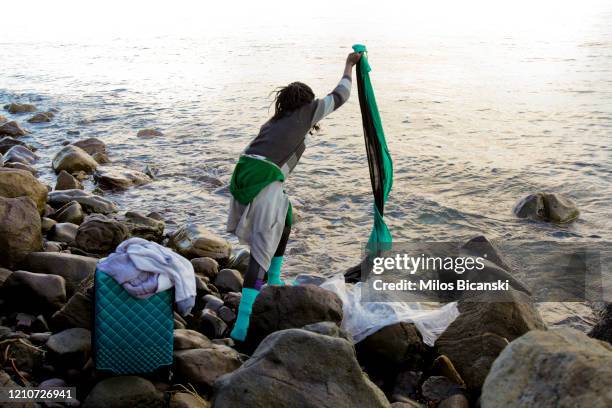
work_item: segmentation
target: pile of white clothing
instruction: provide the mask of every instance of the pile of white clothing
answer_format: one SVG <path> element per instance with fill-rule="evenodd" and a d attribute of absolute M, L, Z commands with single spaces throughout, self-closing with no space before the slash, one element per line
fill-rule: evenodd
<path fill-rule="evenodd" d="M 111 276 L 131 295 L 138 298 L 148 298 L 154 294 L 174 287 L 175 301 L 179 313 L 184 316 L 189 314 L 195 303 L 196 291 L 196 281 L 193 267 L 190 261 L 162 245 L 139 238 L 130 238 L 119 245 L 113 253 L 99 261 L 97 266 L 98 270 Z"/>

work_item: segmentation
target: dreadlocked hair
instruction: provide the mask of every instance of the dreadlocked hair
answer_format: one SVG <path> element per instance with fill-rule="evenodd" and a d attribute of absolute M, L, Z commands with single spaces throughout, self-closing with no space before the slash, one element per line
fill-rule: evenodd
<path fill-rule="evenodd" d="M 273 92 L 275 95 L 275 100 L 274 104 L 275 108 L 275 112 L 271 120 L 273 121 L 279 120 L 287 114 L 298 109 L 314 100 L 314 94 L 311 88 L 307 85 L 301 82 L 293 82 L 286 86 L 279 88 Z"/>

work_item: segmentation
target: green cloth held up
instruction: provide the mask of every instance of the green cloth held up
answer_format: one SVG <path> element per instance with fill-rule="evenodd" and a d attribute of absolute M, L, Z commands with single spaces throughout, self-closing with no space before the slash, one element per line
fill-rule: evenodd
<path fill-rule="evenodd" d="M 357 44 L 353 46 L 353 51 L 363 53 L 357 65 L 357 81 L 364 133 L 374 199 L 374 224 L 369 239 L 367 249 L 377 252 L 382 249 L 388 249 L 392 241 L 392 236 L 384 220 L 384 207 L 393 184 L 393 163 L 387 145 L 382 124 L 369 74 L 371 69 L 367 56 L 367 48 L 363 45 Z"/>

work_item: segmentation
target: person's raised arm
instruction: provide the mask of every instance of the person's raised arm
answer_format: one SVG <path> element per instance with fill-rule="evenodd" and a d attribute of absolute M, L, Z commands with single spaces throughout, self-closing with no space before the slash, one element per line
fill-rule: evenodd
<path fill-rule="evenodd" d="M 333 91 L 324 98 L 317 100 L 317 105 L 313 117 L 311 125 L 314 125 L 326 116 L 337 109 L 349 99 L 352 82 L 352 73 L 353 67 L 359 60 L 362 54 L 354 52 L 348 55 L 346 61 L 343 75 L 340 81 Z"/>

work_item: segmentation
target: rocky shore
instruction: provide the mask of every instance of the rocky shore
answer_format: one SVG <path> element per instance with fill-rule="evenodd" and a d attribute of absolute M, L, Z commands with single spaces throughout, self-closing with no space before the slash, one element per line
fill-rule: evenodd
<path fill-rule="evenodd" d="M 112 152 L 101 139 L 88 138 L 62 146 L 50 164 L 57 176 L 54 187 L 37 180 L 39 159 L 34 148 L 21 139 L 36 132 L 26 127 L 58 119 L 56 110 L 39 111 L 34 105 L 13 103 L 3 107 L 12 118 L 0 117 L 0 387 L 77 387 L 78 404 L 87 407 L 386 407 L 473 407 L 612 406 L 612 378 L 611 313 L 609 304 L 589 336 L 570 328 L 548 329 L 527 293 L 514 291 L 506 302 L 486 303 L 470 297 L 459 302 L 460 315 L 438 339 L 433 347 L 427 346 L 412 323 L 399 323 L 385 327 L 356 344 L 340 326 L 344 314 L 340 297 L 315 285 L 265 287 L 255 303 L 249 335 L 245 344 L 235 344 L 228 336 L 236 317 L 248 252 L 231 248 L 231 244 L 202 225 L 185 224 L 167 233 L 163 217 L 156 213 L 142 214 L 118 207 L 103 192 L 130 189 L 154 181 L 154 175 L 112 165 Z M 175 313 L 173 377 L 159 373 L 140 376 L 112 376 L 94 371 L 91 347 L 93 276 L 98 259 L 112 252 L 126 238 L 135 236 L 162 243 L 192 261 L 196 275 L 198 297 L 191 315 L 184 318 Z M 522 217 L 568 223 L 580 214 L 572 202 L 550 195 L 533 195 L 522 201 L 515 211 Z M 161 134 L 157 129 L 144 129 L 137 135 L 145 141 Z M 83 180 L 93 180 L 95 191 L 84 191 Z M 22 406 L 37 406 L 25 401 Z"/>

